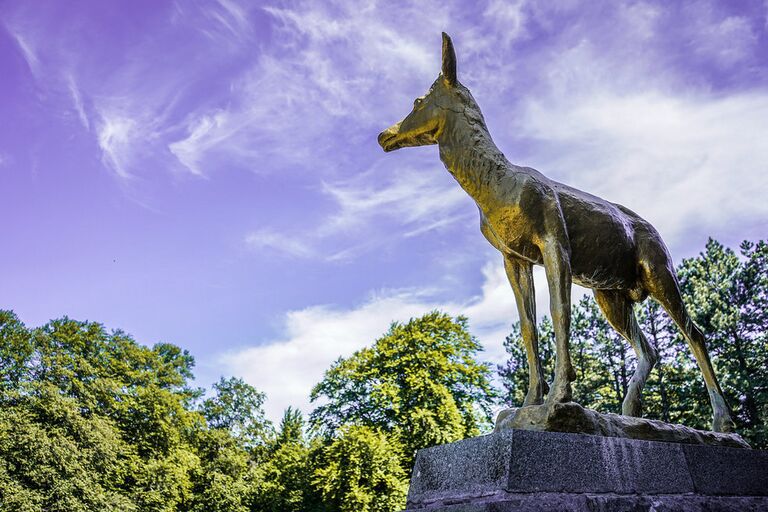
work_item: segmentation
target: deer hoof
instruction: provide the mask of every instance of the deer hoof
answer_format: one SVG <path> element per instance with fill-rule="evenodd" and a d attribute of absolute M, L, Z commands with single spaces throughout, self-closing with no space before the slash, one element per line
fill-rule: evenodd
<path fill-rule="evenodd" d="M 642 414 L 642 405 L 640 399 L 627 400 L 626 397 L 622 405 L 622 415 L 627 416 L 636 417 L 640 417 Z"/>
<path fill-rule="evenodd" d="M 563 403 L 572 401 L 572 391 L 570 383 L 564 379 L 556 377 L 551 389 L 547 397 L 547 403 Z"/>
<path fill-rule="evenodd" d="M 530 386 L 523 404 L 523 407 L 531 405 L 540 405 L 544 403 L 544 397 L 549 391 L 549 387 L 546 382 L 542 380 L 539 384 L 537 384 Z"/>
<path fill-rule="evenodd" d="M 533 394 L 530 390 L 523 403 L 523 407 L 534 405 L 539 405 L 543 404 L 544 400 L 543 396 L 539 394 L 534 391 L 533 390 Z"/>
<path fill-rule="evenodd" d="M 716 414 L 713 420 L 712 429 L 714 432 L 727 433 L 731 433 L 735 432 L 735 424 L 728 413 L 724 414 Z"/>

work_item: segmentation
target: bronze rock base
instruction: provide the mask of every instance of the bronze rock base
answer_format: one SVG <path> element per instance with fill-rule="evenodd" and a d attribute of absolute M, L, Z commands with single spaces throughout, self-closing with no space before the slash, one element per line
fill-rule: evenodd
<path fill-rule="evenodd" d="M 495 432 L 511 429 L 588 434 L 598 436 L 690 444 L 709 445 L 736 448 L 751 448 L 741 436 L 733 433 L 727 434 L 700 430 L 685 426 L 665 423 L 660 421 L 608 413 L 604 414 L 585 408 L 574 402 L 538 405 L 507 409 L 500 412 L 496 421 Z"/>

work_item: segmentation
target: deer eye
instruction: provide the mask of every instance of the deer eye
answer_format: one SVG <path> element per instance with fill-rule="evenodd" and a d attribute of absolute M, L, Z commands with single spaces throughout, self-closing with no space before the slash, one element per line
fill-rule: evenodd
<path fill-rule="evenodd" d="M 421 98 L 416 98 L 414 101 L 414 109 L 420 107 L 423 102 L 423 99 Z"/>

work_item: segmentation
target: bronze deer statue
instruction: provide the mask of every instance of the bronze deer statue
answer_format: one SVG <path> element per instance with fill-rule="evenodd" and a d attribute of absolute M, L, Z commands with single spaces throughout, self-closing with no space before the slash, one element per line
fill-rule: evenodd
<path fill-rule="evenodd" d="M 440 157 L 446 168 L 476 203 L 480 213 L 481 231 L 490 244 L 503 254 L 505 269 L 516 299 L 529 369 L 529 386 L 524 405 L 552 404 L 571 401 L 571 383 L 576 377 L 569 354 L 571 282 L 592 289 L 598 305 L 611 325 L 631 344 L 637 356 L 637 367 L 630 381 L 622 407 L 623 415 L 637 416 L 641 415 L 641 391 L 659 356 L 638 325 L 632 306 L 650 296 L 660 303 L 681 330 L 696 358 L 708 390 L 713 410 L 713 431 L 731 432 L 734 425 L 709 357 L 702 332 L 692 321 L 684 306 L 672 260 L 661 237 L 652 225 L 627 208 L 550 179 L 534 169 L 511 164 L 493 142 L 480 109 L 469 90 L 457 80 L 456 57 L 451 39 L 443 32 L 442 71 L 427 93 L 415 100 L 412 111 L 401 121 L 381 133 L 377 140 L 386 153 L 407 146 L 438 145 Z M 545 381 L 539 357 L 532 265 L 544 265 L 550 297 L 550 309 L 556 337 L 555 377 L 550 390 Z"/>

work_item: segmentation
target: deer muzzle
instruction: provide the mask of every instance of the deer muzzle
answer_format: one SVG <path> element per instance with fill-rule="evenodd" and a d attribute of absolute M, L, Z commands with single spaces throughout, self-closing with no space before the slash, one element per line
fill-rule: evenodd
<path fill-rule="evenodd" d="M 398 148 L 395 146 L 396 138 L 399 133 L 401 122 L 394 125 L 381 132 L 378 137 L 378 142 L 384 151 L 388 152 Z"/>

